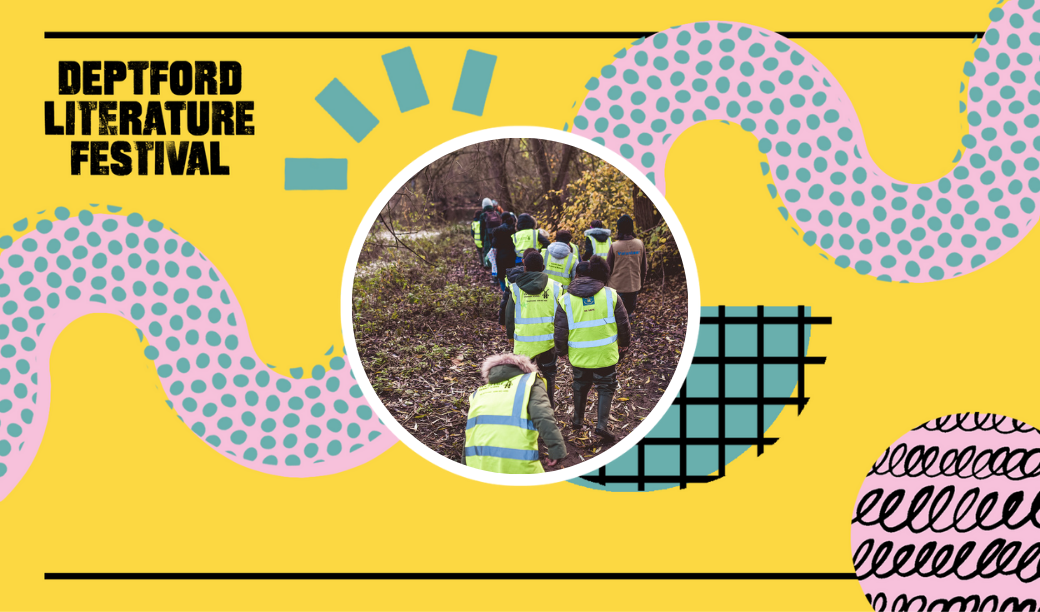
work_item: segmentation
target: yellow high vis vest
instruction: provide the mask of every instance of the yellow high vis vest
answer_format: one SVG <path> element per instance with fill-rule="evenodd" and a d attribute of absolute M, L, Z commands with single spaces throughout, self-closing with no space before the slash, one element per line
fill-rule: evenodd
<path fill-rule="evenodd" d="M 567 257 L 563 259 L 557 259 L 548 253 L 548 249 L 542 249 L 541 253 L 544 262 L 546 274 L 550 276 L 550 279 L 555 281 L 565 288 L 570 284 L 573 274 L 578 262 L 578 258 L 574 252 L 569 253 Z"/>
<path fill-rule="evenodd" d="M 473 237 L 475 244 L 478 248 L 482 248 L 483 244 L 482 241 L 482 237 L 480 231 L 480 220 L 476 220 L 471 222 L 471 226 Z"/>
<path fill-rule="evenodd" d="M 612 240 L 609 236 L 606 241 L 601 242 L 594 238 L 590 237 L 593 247 L 594 254 L 606 257 L 609 252 Z"/>
<path fill-rule="evenodd" d="M 518 230 L 513 234 L 512 238 L 515 248 L 515 253 L 518 258 L 522 258 L 524 251 L 530 248 L 538 248 L 538 229 L 526 229 L 524 230 Z"/>
<path fill-rule="evenodd" d="M 615 291 L 608 287 L 604 287 L 594 295 L 585 298 L 569 294 L 561 295 L 560 304 L 565 310 L 568 321 L 568 350 L 570 363 L 575 367 L 588 368 L 598 368 L 616 364 L 619 358 L 618 331 L 614 310 L 618 297 Z"/>
<path fill-rule="evenodd" d="M 514 304 L 514 353 L 534 357 L 553 347 L 554 320 L 559 298 L 562 292 L 561 284 L 549 279 L 545 288 L 540 293 L 533 295 L 527 293 L 514 283 L 509 286 Z"/>
<path fill-rule="evenodd" d="M 487 471 L 509 474 L 528 474 L 545 472 L 539 460 L 538 443 L 539 434 L 528 412 L 528 405 L 537 374 L 526 373 L 506 380 L 482 386 L 471 395 L 466 431 L 465 461 L 468 466 Z"/>

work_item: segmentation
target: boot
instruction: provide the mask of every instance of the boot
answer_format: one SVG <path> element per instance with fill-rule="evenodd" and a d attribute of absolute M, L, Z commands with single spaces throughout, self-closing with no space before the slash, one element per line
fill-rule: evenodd
<path fill-rule="evenodd" d="M 610 442 L 614 442 L 617 438 L 608 430 L 610 410 L 613 398 L 613 392 L 605 391 L 600 391 L 598 395 L 598 402 L 597 423 L 595 433 L 599 436 Z"/>
<path fill-rule="evenodd" d="M 587 400 L 588 392 L 587 390 L 583 393 L 579 392 L 575 392 L 574 401 L 574 412 L 571 423 L 572 429 L 576 432 L 581 429 L 583 425 L 584 415 Z"/>

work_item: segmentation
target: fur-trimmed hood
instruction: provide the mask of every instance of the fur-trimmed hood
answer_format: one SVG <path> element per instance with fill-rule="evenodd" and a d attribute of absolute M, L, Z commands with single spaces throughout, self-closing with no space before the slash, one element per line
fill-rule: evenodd
<path fill-rule="evenodd" d="M 549 254 L 557 260 L 564 259 L 571 253 L 571 248 L 569 244 L 560 242 L 552 242 L 547 248 Z"/>
<path fill-rule="evenodd" d="M 592 238 L 600 242 L 604 242 L 611 237 L 611 230 L 606 228 L 592 228 L 584 231 L 585 236 Z"/>
<path fill-rule="evenodd" d="M 535 364 L 528 356 L 510 353 L 488 356 L 481 365 L 481 373 L 483 380 L 487 383 L 494 383 L 526 373 L 531 373 L 538 370 Z"/>

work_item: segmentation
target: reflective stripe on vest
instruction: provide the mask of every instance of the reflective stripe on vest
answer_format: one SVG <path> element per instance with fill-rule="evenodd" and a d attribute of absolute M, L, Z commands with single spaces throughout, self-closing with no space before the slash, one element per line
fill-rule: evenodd
<path fill-rule="evenodd" d="M 537 430 L 530 419 L 527 407 L 536 378 L 535 373 L 526 373 L 497 383 L 484 385 L 470 396 L 470 409 L 466 427 L 466 464 L 475 468 L 502 473 L 539 473 L 543 471 L 539 459 Z"/>
<path fill-rule="evenodd" d="M 542 249 L 541 253 L 544 262 L 546 275 L 548 275 L 565 287 L 570 285 L 572 269 L 577 263 L 574 259 L 574 252 L 569 253 L 566 259 L 557 259 L 548 253 L 548 249 Z"/>
<path fill-rule="evenodd" d="M 471 222 L 471 227 L 474 241 L 477 247 L 482 247 L 482 238 L 480 232 L 480 221 L 476 220 Z"/>
<path fill-rule="evenodd" d="M 532 302 L 538 297 L 526 293 L 515 283 L 509 287 L 514 303 L 514 353 L 534 357 L 552 348 L 553 344 L 554 320 L 559 298 L 562 291 L 561 285 L 549 279 L 541 295 L 545 302 Z M 551 301 L 548 301 L 550 291 L 552 295 Z"/>
<path fill-rule="evenodd" d="M 599 255 L 604 256 L 609 252 L 612 241 L 609 236 L 606 241 L 602 242 L 599 241 L 594 238 L 590 238 L 593 244 L 593 250 L 595 255 Z"/>
<path fill-rule="evenodd" d="M 522 258 L 525 251 L 529 248 L 537 248 L 538 240 L 538 229 L 531 229 L 529 230 L 517 230 L 512 237 L 515 249 L 515 253 L 518 258 Z M 528 245 L 528 239 L 530 239 L 530 243 Z"/>
<path fill-rule="evenodd" d="M 605 287 L 594 295 L 586 298 L 569 294 L 563 295 L 560 300 L 568 318 L 568 334 L 569 360 L 574 367 L 593 368 L 609 366 L 617 363 L 619 354 L 617 342 L 618 336 L 614 308 L 617 299 L 615 290 Z M 586 306 L 593 306 L 588 312 Z"/>

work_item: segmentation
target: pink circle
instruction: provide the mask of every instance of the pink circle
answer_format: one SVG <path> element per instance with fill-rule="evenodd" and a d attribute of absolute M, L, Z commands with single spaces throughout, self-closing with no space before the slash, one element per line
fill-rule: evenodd
<path fill-rule="evenodd" d="M 862 486 L 854 508 L 851 533 L 853 560 L 859 582 L 875 610 L 963 609 L 1036 609 L 1040 566 L 1040 432 L 1028 424 L 998 414 L 964 413 L 938 418 L 912 430 L 891 445 L 874 464 Z"/>

